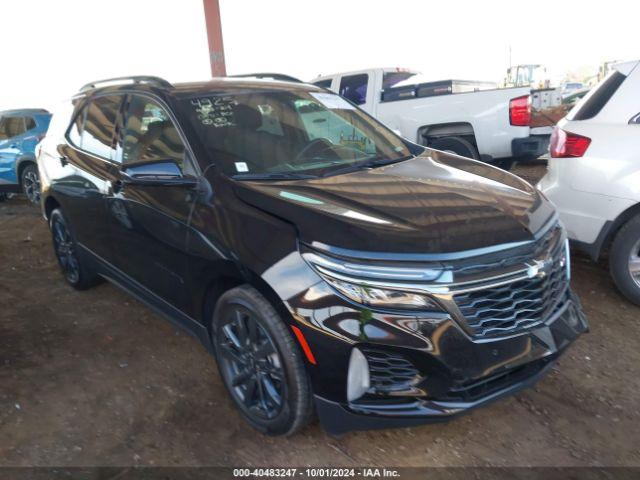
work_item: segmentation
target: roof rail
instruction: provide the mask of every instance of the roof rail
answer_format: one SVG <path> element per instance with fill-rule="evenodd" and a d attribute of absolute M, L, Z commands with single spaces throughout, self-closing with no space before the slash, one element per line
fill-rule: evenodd
<path fill-rule="evenodd" d="M 294 77 L 285 74 L 273 73 L 252 73 L 248 74 L 232 75 L 228 77 L 237 78 L 247 78 L 272 79 L 278 81 L 284 81 L 298 83 L 305 83 L 302 81 Z"/>
<path fill-rule="evenodd" d="M 122 77 L 118 77 L 96 81 L 88 83 L 81 88 L 79 92 L 83 92 L 97 88 L 99 85 L 109 83 L 130 83 L 139 84 L 144 83 L 166 88 L 171 88 L 173 85 L 163 78 L 155 76 L 126 76 Z"/>

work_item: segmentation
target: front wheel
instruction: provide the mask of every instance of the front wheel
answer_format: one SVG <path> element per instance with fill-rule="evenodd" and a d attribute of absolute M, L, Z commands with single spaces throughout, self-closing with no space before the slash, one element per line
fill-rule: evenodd
<path fill-rule="evenodd" d="M 29 201 L 34 204 L 39 204 L 40 198 L 40 183 L 39 174 L 36 165 L 30 164 L 23 169 L 21 176 L 21 186 L 22 190 Z"/>
<path fill-rule="evenodd" d="M 213 317 L 212 332 L 218 366 L 224 382 L 232 398 L 247 421 L 258 430 L 269 435 L 290 435 L 307 424 L 312 413 L 312 393 L 301 354 L 287 327 L 273 307 L 259 292 L 248 284 L 231 289 L 221 296 L 217 303 Z"/>
<path fill-rule="evenodd" d="M 640 305 L 640 215 L 628 221 L 618 232 L 615 237 L 611 247 L 609 262 L 610 264 L 610 272 L 617 287 L 625 297 L 635 304 Z"/>

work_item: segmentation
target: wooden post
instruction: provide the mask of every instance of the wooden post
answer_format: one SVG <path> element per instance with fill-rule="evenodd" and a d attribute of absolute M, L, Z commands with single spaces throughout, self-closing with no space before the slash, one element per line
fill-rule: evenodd
<path fill-rule="evenodd" d="M 207 32 L 209 53 L 212 77 L 226 76 L 226 70 L 221 23 L 220 9 L 218 0 L 203 0 L 204 4 L 205 20 Z"/>

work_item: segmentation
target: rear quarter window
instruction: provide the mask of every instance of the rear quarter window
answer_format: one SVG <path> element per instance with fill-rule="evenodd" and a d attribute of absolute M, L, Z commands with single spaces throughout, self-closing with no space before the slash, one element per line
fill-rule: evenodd
<path fill-rule="evenodd" d="M 618 71 L 614 71 L 611 75 L 600 84 L 593 93 L 586 98 L 584 102 L 578 106 L 568 115 L 567 119 L 578 121 L 592 119 L 600 112 L 613 96 L 623 82 L 627 77 Z"/>

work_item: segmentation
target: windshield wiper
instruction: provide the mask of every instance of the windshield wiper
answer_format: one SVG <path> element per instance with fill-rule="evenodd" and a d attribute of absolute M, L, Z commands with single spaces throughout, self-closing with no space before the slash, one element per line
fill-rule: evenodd
<path fill-rule="evenodd" d="M 306 179 L 310 179 L 317 178 L 317 176 L 308 174 L 297 173 L 275 172 L 270 173 L 249 173 L 239 174 L 232 176 L 233 179 L 238 180 L 285 180 Z"/>
<path fill-rule="evenodd" d="M 324 175 L 325 177 L 330 176 L 348 173 L 366 168 L 373 168 L 391 164 L 400 162 L 414 158 L 414 155 L 410 155 L 394 159 L 384 158 L 375 158 L 353 163 L 353 164 L 328 172 Z"/>

